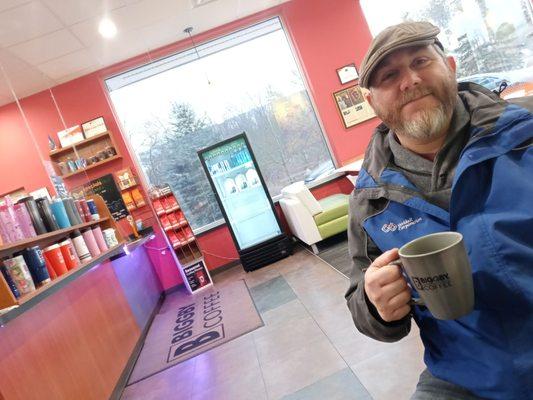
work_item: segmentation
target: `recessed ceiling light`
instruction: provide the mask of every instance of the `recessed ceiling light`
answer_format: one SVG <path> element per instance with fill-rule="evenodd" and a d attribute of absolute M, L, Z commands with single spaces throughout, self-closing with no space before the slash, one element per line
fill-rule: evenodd
<path fill-rule="evenodd" d="M 115 36 L 117 32 L 117 28 L 113 21 L 107 18 L 103 18 L 100 22 L 99 25 L 98 30 L 101 35 L 105 38 L 111 38 Z"/>

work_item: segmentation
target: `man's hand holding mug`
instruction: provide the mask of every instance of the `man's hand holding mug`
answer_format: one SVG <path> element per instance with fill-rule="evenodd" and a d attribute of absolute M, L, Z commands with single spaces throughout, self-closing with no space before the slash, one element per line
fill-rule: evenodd
<path fill-rule="evenodd" d="M 399 249 L 393 249 L 384 253 L 373 262 L 365 273 L 365 291 L 368 298 L 376 308 L 382 319 L 388 322 L 400 320 L 408 314 L 413 304 L 425 305 L 435 318 L 445 320 L 460 318 L 470 313 L 474 307 L 474 294 L 472 270 L 462 236 L 459 232 L 439 232 L 420 237 L 407 243 Z M 402 272 L 408 277 L 412 286 L 419 293 L 420 299 L 412 299 L 410 288 Z"/>
<path fill-rule="evenodd" d="M 410 312 L 411 308 L 411 293 L 406 281 L 402 274 L 401 266 L 390 263 L 398 259 L 398 249 L 393 249 L 384 253 L 373 262 L 366 271 L 365 276 L 365 285 L 364 287 L 367 297 L 376 308 L 380 316 L 384 321 L 389 322 L 400 320 Z"/>

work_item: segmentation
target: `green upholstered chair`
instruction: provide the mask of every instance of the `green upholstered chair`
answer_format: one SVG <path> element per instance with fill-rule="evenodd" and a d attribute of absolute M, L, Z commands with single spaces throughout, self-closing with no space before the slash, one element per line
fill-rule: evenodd
<path fill-rule="evenodd" d="M 303 182 L 297 182 L 286 187 L 281 190 L 282 196 L 279 202 L 287 221 L 293 235 L 311 247 L 314 253 L 318 253 L 317 243 L 322 240 L 346 230 L 348 221 L 349 196 L 345 194 L 334 194 L 317 201 Z"/>

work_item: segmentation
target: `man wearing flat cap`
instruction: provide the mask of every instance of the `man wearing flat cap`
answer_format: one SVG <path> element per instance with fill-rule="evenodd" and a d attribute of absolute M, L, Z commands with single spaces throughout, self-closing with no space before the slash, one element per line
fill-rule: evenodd
<path fill-rule="evenodd" d="M 438 39 L 439 28 L 427 22 L 406 22 L 386 29 L 374 38 L 360 67 L 360 85 L 369 90 L 365 97 L 383 123 L 376 128 L 365 154 L 365 160 L 350 198 L 349 249 L 354 265 L 346 300 L 356 326 L 365 335 L 386 342 L 398 341 L 410 331 L 412 320 L 418 325 L 425 350 L 424 360 L 427 368 L 421 375 L 413 399 L 533 399 L 533 147 L 533 97 L 518 99 L 512 103 L 500 99 L 498 95 L 476 84 L 456 82 L 454 59 L 446 56 Z M 391 263 L 398 258 L 398 248 L 415 238 L 441 231 L 455 231 L 462 233 L 472 268 L 475 298 L 474 311 L 456 320 L 436 320 L 425 307 L 410 305 L 412 294 L 399 266 Z"/>

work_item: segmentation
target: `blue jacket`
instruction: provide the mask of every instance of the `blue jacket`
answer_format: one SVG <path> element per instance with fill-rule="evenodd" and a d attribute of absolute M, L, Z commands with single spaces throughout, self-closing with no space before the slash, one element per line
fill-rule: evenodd
<path fill-rule="evenodd" d="M 470 114 L 469 138 L 458 159 L 452 185 L 449 211 L 427 201 L 400 171 L 390 166 L 390 156 L 382 146 L 384 129 L 378 129 L 370 145 L 351 200 L 350 250 L 357 268 L 365 267 L 372 258 L 368 243 L 373 243 L 382 252 L 402 245 L 415 238 L 431 233 L 450 230 L 462 232 L 472 266 L 475 295 L 475 311 L 457 320 L 437 320 L 425 308 L 413 307 L 412 317 L 418 325 L 425 348 L 425 363 L 434 376 L 466 388 L 476 395 L 487 399 L 533 399 L 533 149 L 531 145 L 533 134 L 533 117 L 530 111 L 522 106 L 502 101 L 478 86 L 464 85 L 462 98 Z M 381 322 L 365 298 L 361 274 L 355 273 L 346 297 L 356 325 L 364 333 L 380 340 L 395 341 L 406 335 L 410 327 L 408 318 L 394 323 Z"/>

